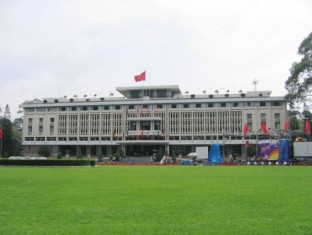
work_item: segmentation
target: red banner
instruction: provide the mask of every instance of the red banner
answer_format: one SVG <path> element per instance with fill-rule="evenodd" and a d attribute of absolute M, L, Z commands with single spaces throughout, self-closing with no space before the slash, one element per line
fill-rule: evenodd
<path fill-rule="evenodd" d="M 139 75 L 134 76 L 135 82 L 144 81 L 146 80 L 146 71 L 143 72 Z"/>

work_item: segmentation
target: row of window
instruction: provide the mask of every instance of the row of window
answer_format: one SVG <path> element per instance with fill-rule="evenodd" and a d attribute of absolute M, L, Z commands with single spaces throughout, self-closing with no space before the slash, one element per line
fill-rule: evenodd
<path fill-rule="evenodd" d="M 172 134 L 182 133 L 183 134 L 194 132 L 195 133 L 203 133 L 207 132 L 211 133 L 230 132 L 241 132 L 242 122 L 242 111 L 234 111 L 212 112 L 182 112 L 171 112 L 168 117 L 169 127 L 169 132 Z M 50 122 L 47 127 L 50 135 L 55 135 L 55 130 L 58 130 L 58 135 L 90 135 L 110 135 L 113 127 L 115 132 L 119 133 L 123 130 L 122 123 L 122 114 L 81 114 L 77 115 L 71 114 L 73 115 L 59 115 L 57 129 L 54 127 L 55 118 L 51 117 L 49 118 Z M 134 131 L 137 130 L 164 130 L 166 126 L 164 114 L 160 114 L 160 120 L 146 121 L 128 120 L 126 123 L 126 130 Z M 281 117 L 281 113 L 274 113 L 274 118 L 272 128 L 276 129 L 280 129 Z M 246 116 L 249 130 L 253 129 L 253 113 L 247 113 Z M 39 122 L 38 127 L 39 135 L 43 135 L 44 118 L 39 118 Z M 32 135 L 33 129 L 33 118 L 28 118 L 28 135 Z M 260 113 L 260 123 L 266 123 L 267 117 L 266 113 Z"/>
<path fill-rule="evenodd" d="M 233 102 L 229 103 L 225 102 L 215 103 L 197 103 L 191 104 L 187 103 L 183 104 L 171 104 L 167 107 L 173 109 L 178 108 L 214 108 L 237 107 L 268 107 L 270 106 L 275 107 L 282 106 L 283 102 L 274 101 L 274 102 Z M 119 105 L 113 106 L 79 106 L 63 107 L 33 108 L 25 108 L 25 112 L 29 113 L 34 112 L 44 112 L 71 111 L 82 111 L 95 110 L 93 111 L 100 110 L 121 110 L 123 106 Z M 131 110 L 138 108 L 145 109 L 161 109 L 165 106 L 161 104 L 157 104 L 155 105 L 143 105 L 139 107 L 133 105 L 129 105 L 125 108 Z"/>

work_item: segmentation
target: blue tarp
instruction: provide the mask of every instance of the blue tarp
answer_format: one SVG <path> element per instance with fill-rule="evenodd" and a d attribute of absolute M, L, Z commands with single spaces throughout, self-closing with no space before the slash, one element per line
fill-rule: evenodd
<path fill-rule="evenodd" d="M 284 162 L 289 163 L 290 155 L 290 141 L 288 140 L 280 140 L 279 143 L 279 153 L 278 162 L 279 164 L 283 164 Z"/>
<path fill-rule="evenodd" d="M 208 157 L 208 162 L 211 163 L 219 163 L 223 162 L 222 157 L 220 151 L 220 145 L 218 144 L 213 144 L 211 147 Z"/>

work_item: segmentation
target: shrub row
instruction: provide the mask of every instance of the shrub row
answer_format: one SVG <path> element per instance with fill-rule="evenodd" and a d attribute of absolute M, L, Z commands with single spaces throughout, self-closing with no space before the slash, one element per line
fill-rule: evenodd
<path fill-rule="evenodd" d="M 95 160 L 49 160 L 16 160 L 0 159 L 0 165 L 22 166 L 95 166 L 96 162 Z"/>

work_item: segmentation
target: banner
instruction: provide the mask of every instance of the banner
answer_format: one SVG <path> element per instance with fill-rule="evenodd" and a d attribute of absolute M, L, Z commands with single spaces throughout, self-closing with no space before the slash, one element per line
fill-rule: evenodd
<path fill-rule="evenodd" d="M 276 143 L 260 143 L 262 144 L 258 144 L 259 151 L 258 156 L 259 157 L 263 159 L 277 161 L 279 156 L 279 149 Z"/>

